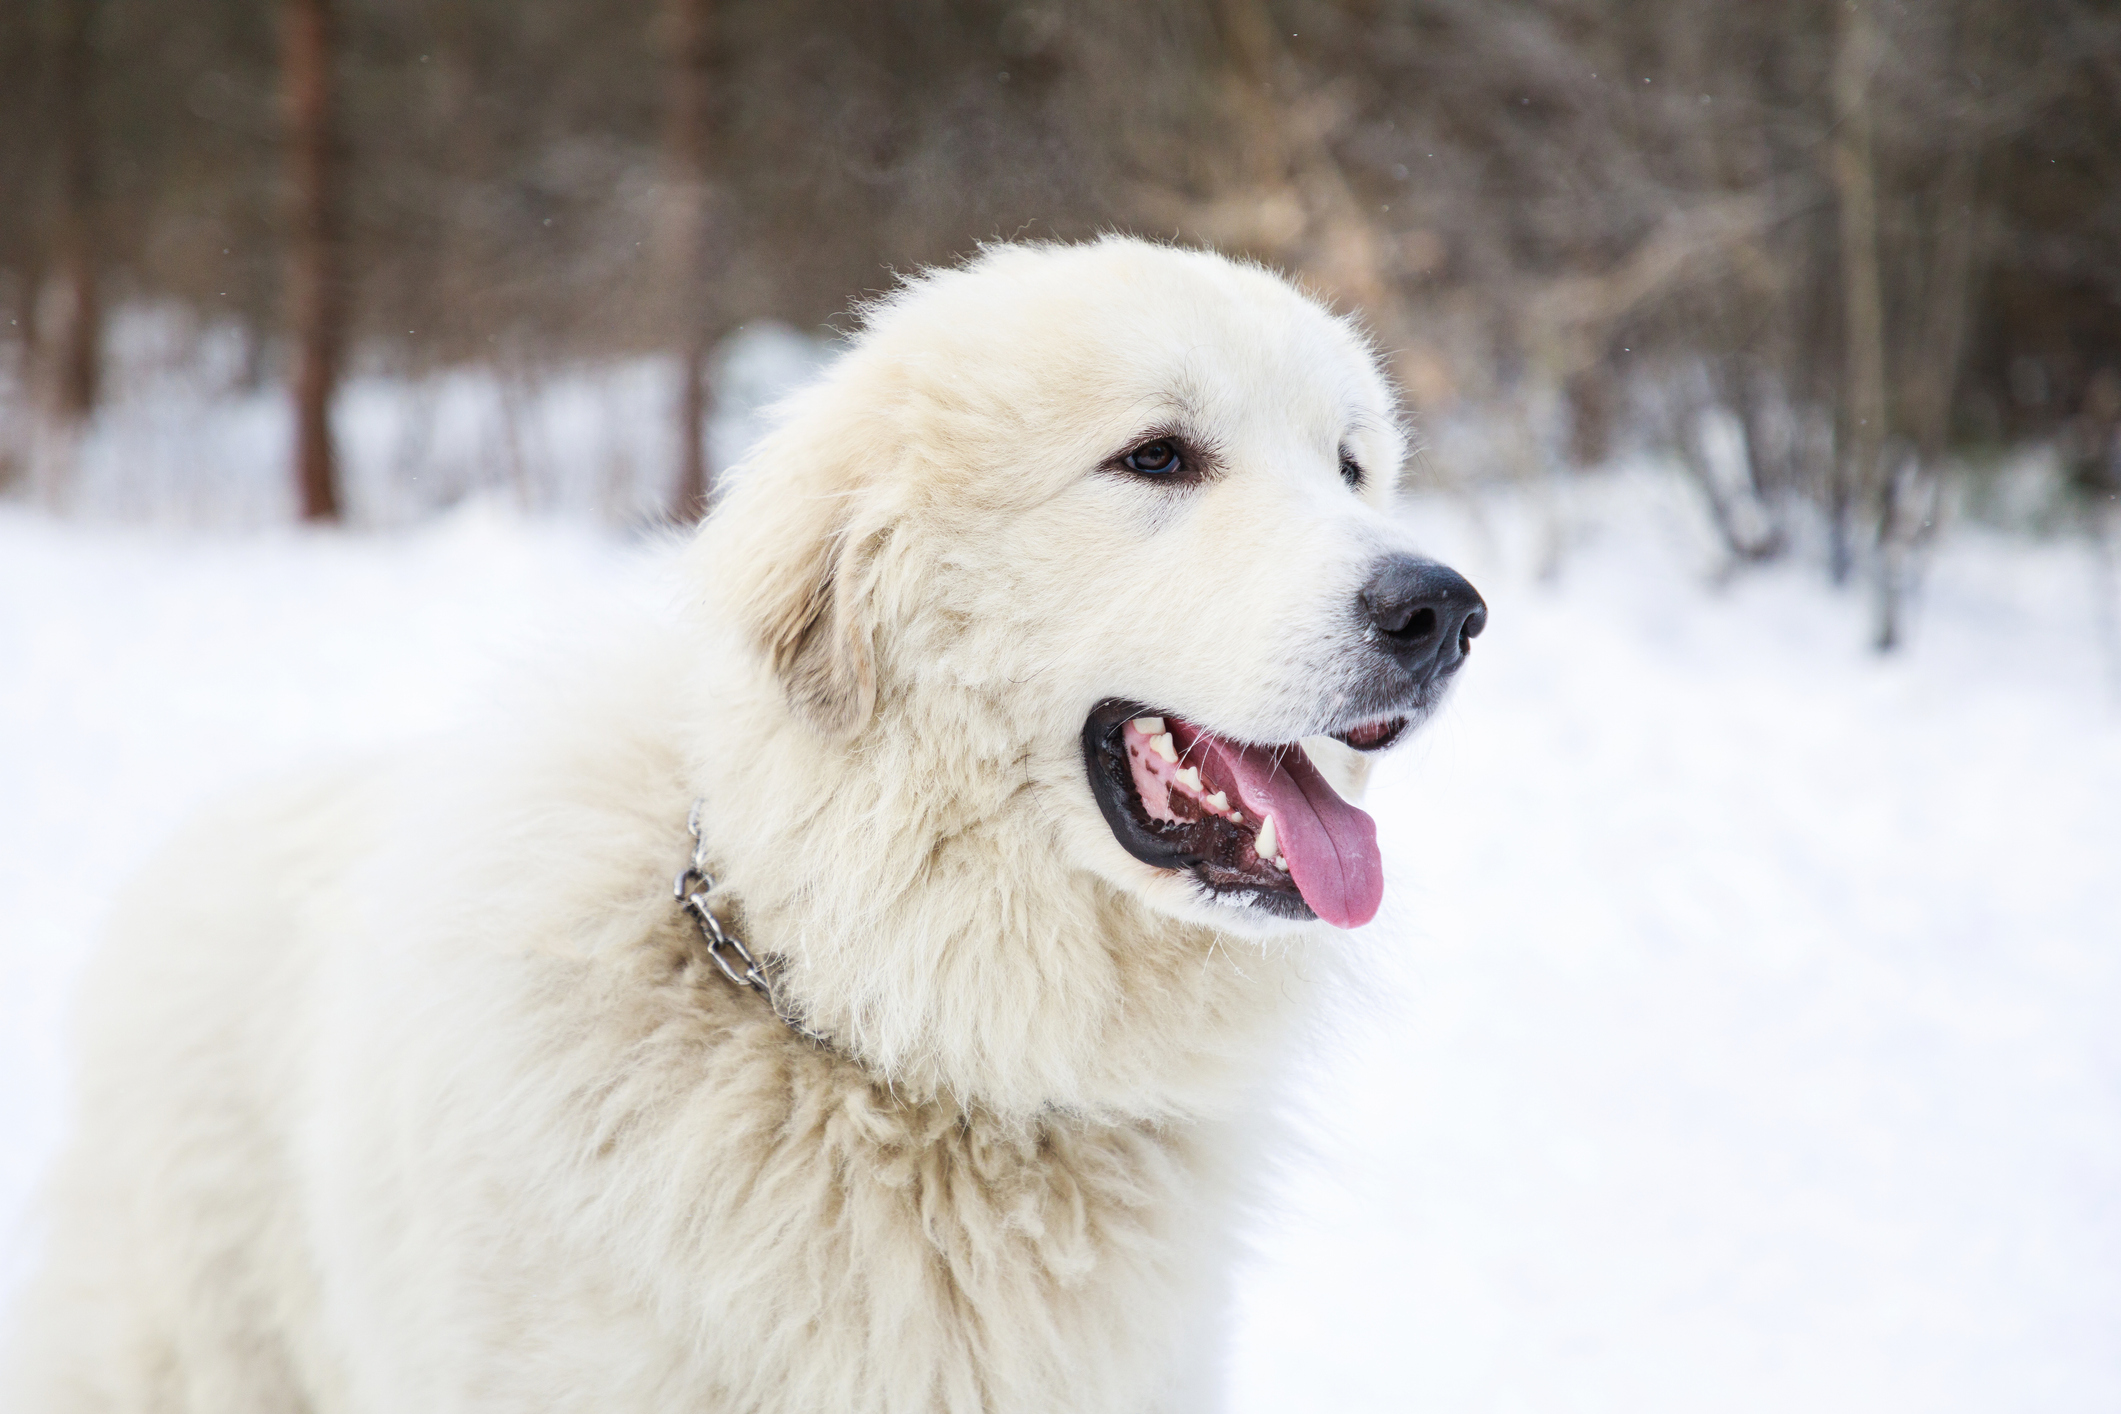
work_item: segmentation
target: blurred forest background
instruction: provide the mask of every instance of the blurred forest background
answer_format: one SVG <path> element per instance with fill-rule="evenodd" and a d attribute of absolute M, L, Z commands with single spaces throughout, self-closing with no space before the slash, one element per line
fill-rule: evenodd
<path fill-rule="evenodd" d="M 1132 232 L 1243 253 L 1294 274 L 1374 330 L 1413 417 L 1408 526 L 1482 587 L 1495 617 L 1446 714 L 1369 788 L 1390 885 L 1310 1059 L 1278 1066 L 1302 1141 L 1263 1189 L 1232 1292 L 1225 1384 L 1235 1413 L 1535 1410 L 1551 1414 L 2108 1414 L 2121 1408 L 2121 929 L 2121 0 L 0 0 L 0 1304 L 35 1246 L 30 1195 L 71 1124 L 71 1005 L 120 883 L 233 784 L 527 730 L 575 650 L 674 607 L 674 535 L 750 443 L 758 406 L 827 358 L 854 301 L 989 240 Z"/>
<path fill-rule="evenodd" d="M 1871 585 L 1876 642 L 1898 639 L 1901 595 L 1947 500 L 1976 503 L 2018 450 L 2042 447 L 2041 516 L 2115 537 L 2121 443 L 2121 6 L 2098 0 L 1051 0 L 226 0 L 13 0 L 0 10 L 0 484 L 13 497 L 125 516 L 161 513 L 136 469 L 219 407 L 269 441 L 280 516 L 408 518 L 492 483 L 532 505 L 586 505 L 620 520 L 697 511 L 718 454 L 703 432 L 737 365 L 717 352 L 741 328 L 817 329 L 901 272 L 999 238 L 1078 238 L 1116 229 L 1213 245 L 1285 268 L 1367 321 L 1388 353 L 1429 453 L 1410 472 L 1449 483 L 1563 478 L 1628 456 L 1662 455 L 1692 480 L 1734 566 L 1796 554 Z M 345 445 L 377 398 L 406 407 L 372 477 L 349 478 Z M 201 451 L 177 471 L 183 507 L 210 520 L 226 464 Z M 439 469 L 437 419 L 483 398 L 464 472 Z M 561 452 L 533 447 L 560 402 L 574 409 Z"/>

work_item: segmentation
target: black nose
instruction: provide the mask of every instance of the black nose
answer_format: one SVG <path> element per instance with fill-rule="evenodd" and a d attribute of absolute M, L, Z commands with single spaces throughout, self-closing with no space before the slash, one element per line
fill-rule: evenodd
<path fill-rule="evenodd" d="M 1455 670 L 1470 650 L 1470 641 L 1484 630 L 1487 612 L 1484 600 L 1466 579 L 1445 565 L 1403 554 L 1380 559 L 1358 597 L 1362 617 L 1377 630 L 1387 650 L 1412 675 L 1425 679 Z"/>

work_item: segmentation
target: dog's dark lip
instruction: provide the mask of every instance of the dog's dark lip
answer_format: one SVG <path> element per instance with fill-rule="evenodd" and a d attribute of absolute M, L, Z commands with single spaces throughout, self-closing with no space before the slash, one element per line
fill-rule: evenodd
<path fill-rule="evenodd" d="M 1134 817 L 1133 804 L 1138 798 L 1120 739 L 1126 723 L 1151 711 L 1139 702 L 1108 699 L 1090 713 L 1083 728 L 1083 749 L 1092 793 L 1116 839 L 1135 857 L 1157 868 L 1184 869 L 1198 863 Z"/>
<path fill-rule="evenodd" d="M 1122 740 L 1126 723 L 1139 717 L 1173 715 L 1136 700 L 1107 699 L 1086 717 L 1082 738 L 1086 770 L 1094 798 L 1115 838 L 1131 855 L 1152 867 L 1191 873 L 1200 884 L 1214 894 L 1276 916 L 1306 921 L 1317 917 L 1287 874 L 1267 879 L 1231 865 L 1229 844 L 1243 838 L 1237 827 L 1199 821 L 1183 829 L 1151 821 L 1142 807 Z M 1370 717 L 1347 727 L 1304 734 L 1331 736 L 1358 751 L 1378 752 L 1397 742 L 1417 720 L 1418 712 Z M 1223 844 L 1226 858 L 1220 862 L 1186 846 L 1189 837 L 1198 839 L 1203 822 L 1213 831 L 1208 845 Z"/>
<path fill-rule="evenodd" d="M 1122 734 L 1129 720 L 1160 714 L 1143 702 L 1108 699 L 1088 714 L 1082 736 L 1086 770 L 1094 799 L 1116 839 L 1131 855 L 1152 867 L 1191 873 L 1201 885 L 1217 895 L 1277 916 L 1305 922 L 1317 918 L 1291 879 L 1265 880 L 1223 866 L 1185 847 L 1178 837 L 1186 832 L 1153 824 L 1142 809 L 1122 743 Z"/>
<path fill-rule="evenodd" d="M 1407 712 L 1366 722 L 1353 727 L 1321 734 L 1330 736 L 1355 750 L 1366 753 L 1383 751 L 1397 743 L 1415 723 L 1416 713 Z"/>

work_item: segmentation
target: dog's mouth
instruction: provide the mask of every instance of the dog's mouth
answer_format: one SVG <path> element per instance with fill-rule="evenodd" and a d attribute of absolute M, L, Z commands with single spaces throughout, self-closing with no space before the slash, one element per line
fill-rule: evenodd
<path fill-rule="evenodd" d="M 1254 744 L 1221 737 L 1170 713 L 1116 700 L 1101 705 L 1084 723 L 1084 751 L 1093 793 L 1116 838 L 1133 856 L 1157 868 L 1187 871 L 1216 896 L 1282 917 L 1323 920 L 1341 928 L 1357 927 L 1374 917 L 1382 897 L 1382 868 L 1372 819 L 1341 798 L 1318 772 L 1298 743 Z M 1407 731 L 1412 717 L 1398 715 L 1332 734 L 1355 750 L 1382 750 Z"/>

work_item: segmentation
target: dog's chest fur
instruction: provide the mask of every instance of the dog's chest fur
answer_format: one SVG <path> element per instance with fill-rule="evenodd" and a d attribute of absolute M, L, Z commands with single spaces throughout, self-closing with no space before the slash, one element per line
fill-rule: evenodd
<path fill-rule="evenodd" d="M 361 1407 L 411 1407 L 459 1396 L 485 1407 L 875 1411 L 1165 1411 L 1211 1407 L 1235 1161 L 1257 1144 L 1241 1105 L 1148 1113 L 1060 1106 L 1002 1108 L 808 1042 L 718 972 L 670 893 L 669 872 L 685 853 L 683 772 L 661 731 L 605 726 L 585 752 L 529 752 L 542 769 L 506 771 L 514 791 L 466 853 L 416 857 L 397 849 L 341 903 L 354 916 L 362 893 L 391 899 L 391 915 L 367 917 L 360 946 L 344 948 L 320 989 L 355 1070 L 325 1073 L 321 1101 L 344 1148 L 318 1157 L 326 1207 L 359 1219 L 327 1235 L 324 1265 L 351 1278 L 348 1306 L 392 1315 L 358 1334 L 350 1365 L 403 1376 L 355 1401 Z M 944 956 L 969 969 L 961 985 L 940 988 L 875 929 L 895 912 L 881 889 L 837 944 L 846 968 L 884 976 L 929 999 L 948 991 L 976 1018 L 1053 1013 L 1007 971 L 1008 940 L 953 926 Z M 1126 987 L 1109 1002 L 1136 1025 L 1100 1024 L 1106 1052 L 1139 1045 L 1140 1026 L 1181 1049 L 1215 1039 L 1227 988 L 1258 989 L 1223 958 L 1184 957 L 1131 943 L 1157 985 Z M 766 952 L 791 934 L 748 906 L 759 864 L 725 873 L 738 882 L 730 923 Z M 709 817 L 713 826 L 770 822 L 765 793 L 728 793 L 761 805 Z M 1057 975 L 1082 987 L 1131 977 L 1074 960 Z M 864 857 L 842 841 L 825 854 L 790 853 L 797 866 Z M 439 904 L 465 895 L 489 901 L 472 919 Z M 349 1114 L 340 1101 L 387 1094 L 392 1105 Z M 475 1387 L 435 1387 L 427 1369 L 471 1376 Z M 824 884 L 787 890 L 800 903 Z"/>
<path fill-rule="evenodd" d="M 623 958 L 559 964 L 534 989 L 571 1021 L 534 1027 L 545 1054 L 521 1058 L 564 1083 L 570 1101 L 544 1118 L 554 1129 L 517 1152 L 574 1156 L 536 1172 L 492 1175 L 549 1211 L 560 1242 L 520 1261 L 521 1278 L 568 1270 L 589 1287 L 612 1318 L 606 1334 L 636 1346 L 628 1360 L 588 1362 L 661 1391 L 716 1408 L 870 1410 L 1143 1410 L 1193 1407 L 1211 1359 L 1190 1343 L 1214 1305 L 1217 1233 L 1227 1216 L 1213 1125 L 1105 1122 L 1059 1113 L 1009 1120 L 946 1101 L 899 1098 L 847 1058 L 796 1038 L 760 1002 L 720 978 L 679 924 Z M 512 1286 L 516 1260 L 468 1276 Z M 507 1322 L 537 1319 L 538 1300 L 527 1292 Z"/>

